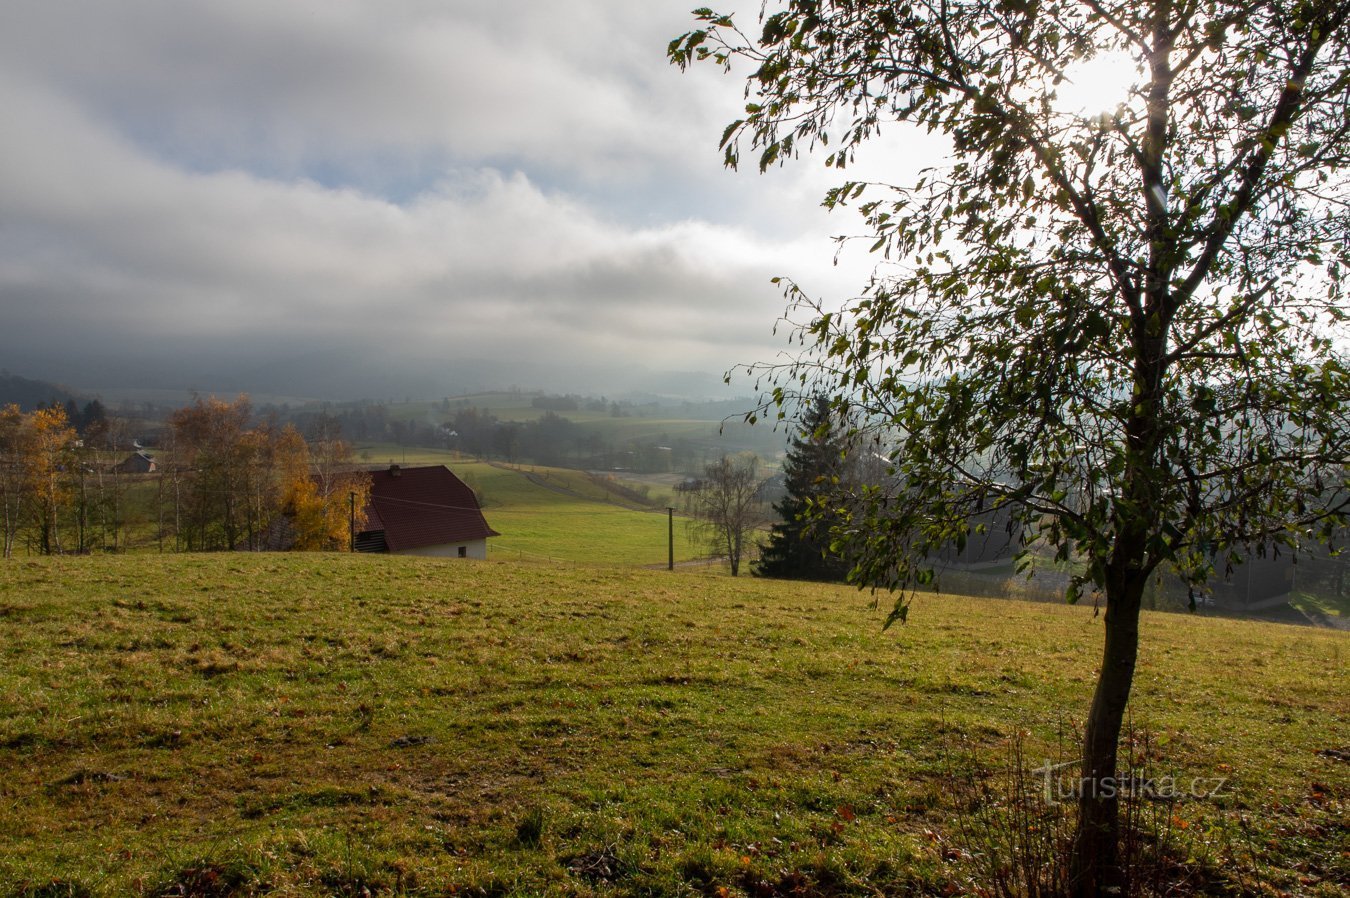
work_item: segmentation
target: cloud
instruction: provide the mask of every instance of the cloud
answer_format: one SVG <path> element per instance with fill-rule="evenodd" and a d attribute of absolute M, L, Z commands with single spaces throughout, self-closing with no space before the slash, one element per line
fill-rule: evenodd
<path fill-rule="evenodd" d="M 50 1 L 13 10 L 0 44 L 8 63 L 57 87 L 154 150 L 200 168 L 242 167 L 291 176 L 321 164 L 350 170 L 390 163 L 422 166 L 423 174 L 448 161 L 547 171 L 555 176 L 592 181 L 608 177 L 648 178 L 653 170 L 680 166 L 692 144 L 711 145 L 717 132 L 687 127 L 708 98 L 663 62 L 664 40 L 690 23 L 684 2 L 547 4 L 510 2 L 487 5 L 303 0 L 281 4 L 259 0 L 187 4 L 137 0 L 111 5 Z M 710 128 L 736 107 L 734 91 L 727 91 L 715 118 L 708 109 Z"/>
<path fill-rule="evenodd" d="M 711 382 L 732 364 L 771 355 L 782 342 L 769 333 L 782 305 L 769 277 L 790 272 L 827 291 L 849 291 L 861 277 L 856 267 L 832 268 L 828 220 L 815 208 L 824 181 L 817 169 L 801 166 L 760 179 L 721 171 L 714 144 L 739 88 L 708 73 L 680 76 L 663 63 L 664 42 L 689 24 L 683 3 L 471 4 L 342 0 L 182 4 L 136 0 L 114 6 L 50 1 L 19 6 L 0 39 L 0 105 L 8 115 L 0 146 L 0 303 L 6 323 L 0 345 L 12 369 L 68 380 L 118 376 L 201 381 L 202 372 L 280 372 L 311 389 L 324 378 L 338 394 L 374 371 L 412 373 L 448 392 L 475 372 L 484 387 L 494 378 L 572 389 L 611 389 L 625 379 L 661 382 L 662 372 L 704 372 Z M 351 378 L 337 378 L 317 360 L 345 359 Z M 326 374 L 301 379 L 297 359 Z"/>

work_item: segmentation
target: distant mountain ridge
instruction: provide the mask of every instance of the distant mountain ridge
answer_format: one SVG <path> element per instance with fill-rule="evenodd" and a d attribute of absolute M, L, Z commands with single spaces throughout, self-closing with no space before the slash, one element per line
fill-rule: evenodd
<path fill-rule="evenodd" d="M 61 385 L 45 381 L 31 379 L 0 370 L 0 406 L 16 403 L 25 411 L 30 411 L 41 405 L 47 405 L 54 401 L 63 403 L 81 398 L 70 389 Z"/>

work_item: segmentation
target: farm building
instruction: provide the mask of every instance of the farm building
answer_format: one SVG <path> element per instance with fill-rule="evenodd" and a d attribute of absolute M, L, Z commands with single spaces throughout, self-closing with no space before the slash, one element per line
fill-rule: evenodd
<path fill-rule="evenodd" d="M 487 552 L 487 538 L 500 535 L 488 526 L 473 490 L 444 466 L 403 467 L 396 464 L 371 472 L 370 500 L 365 509 L 366 525 L 356 536 L 355 549 L 362 552 L 385 552 L 410 555 L 485 559 Z"/>
<path fill-rule="evenodd" d="M 154 457 L 143 451 L 136 451 L 114 467 L 116 473 L 135 474 L 153 473 L 158 469 Z"/>

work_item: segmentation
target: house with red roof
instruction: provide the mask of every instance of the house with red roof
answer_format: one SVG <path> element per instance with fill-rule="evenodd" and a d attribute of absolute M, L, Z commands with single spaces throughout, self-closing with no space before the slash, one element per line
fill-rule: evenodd
<path fill-rule="evenodd" d="M 371 480 L 370 500 L 365 509 L 366 523 L 355 539 L 355 550 L 362 552 L 384 552 L 409 555 L 486 559 L 488 538 L 500 535 L 488 526 L 473 490 L 443 465 L 410 467 L 391 464 L 388 468 L 370 472 Z"/>

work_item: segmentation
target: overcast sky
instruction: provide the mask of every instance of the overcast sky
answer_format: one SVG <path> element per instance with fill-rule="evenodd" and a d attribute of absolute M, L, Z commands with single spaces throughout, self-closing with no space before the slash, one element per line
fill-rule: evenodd
<path fill-rule="evenodd" d="M 105 385 L 341 396 L 429 396 L 507 385 L 615 393 L 627 388 L 716 396 L 725 368 L 771 356 L 787 344 L 771 332 L 783 302 L 769 278 L 788 273 L 825 296 L 855 293 L 867 268 L 864 252 L 834 267 L 830 235 L 857 229 L 852 213 L 827 214 L 818 204 L 832 177 L 815 158 L 765 176 L 723 170 L 716 141 L 741 104 L 741 82 L 708 69 L 682 75 L 665 61 L 665 44 L 693 25 L 691 0 L 497 0 L 487 3 L 460 0 L 0 0 L 0 368 L 96 390 Z M 897 134 L 868 161 L 892 176 L 917 167 L 931 143 Z"/>

